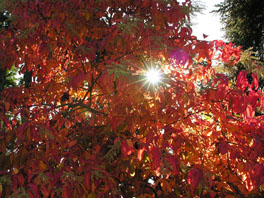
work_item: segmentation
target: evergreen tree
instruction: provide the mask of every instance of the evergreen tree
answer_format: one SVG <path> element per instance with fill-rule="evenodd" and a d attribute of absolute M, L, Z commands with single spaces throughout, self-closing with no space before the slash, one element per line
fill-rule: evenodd
<path fill-rule="evenodd" d="M 264 10 L 263 12 L 264 4 L 264 0 L 223 0 L 225 1 L 217 5 L 218 9 L 215 11 L 221 15 L 221 20 L 225 27 L 226 38 L 237 45 L 241 45 L 243 49 L 247 49 L 252 47 L 254 51 L 258 51 L 260 57 L 263 61 L 264 51 L 263 52 L 264 37 Z"/>

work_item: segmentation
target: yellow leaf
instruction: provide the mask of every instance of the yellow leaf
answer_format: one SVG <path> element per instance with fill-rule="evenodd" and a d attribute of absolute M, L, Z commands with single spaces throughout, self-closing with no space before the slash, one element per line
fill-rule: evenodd
<path fill-rule="evenodd" d="M 86 20 L 88 21 L 90 18 L 91 14 L 87 12 L 86 11 L 85 16 Z"/>
<path fill-rule="evenodd" d="M 39 169 L 42 171 L 46 171 L 48 169 L 46 164 L 42 161 L 40 161 L 39 164 Z"/>
<path fill-rule="evenodd" d="M 16 168 L 13 168 L 13 173 L 16 174 L 20 171 Z"/>
<path fill-rule="evenodd" d="M 172 190 L 170 185 L 169 182 L 162 178 L 158 179 L 155 183 L 154 187 L 155 187 L 159 184 L 157 183 L 160 183 L 163 190 L 169 192 L 173 191 Z"/>
<path fill-rule="evenodd" d="M 72 161 L 76 162 L 78 159 L 78 157 L 76 157 L 72 159 L 74 160 Z"/>
<path fill-rule="evenodd" d="M 2 195 L 2 184 L 0 184 L 0 198 Z"/>
<path fill-rule="evenodd" d="M 95 193 L 90 193 L 89 195 L 88 193 L 88 198 L 96 198 L 96 197 Z"/>
<path fill-rule="evenodd" d="M 135 172 L 131 172 L 130 175 L 132 177 L 136 176 L 135 175 Z"/>
<path fill-rule="evenodd" d="M 92 192 L 95 192 L 96 187 L 94 183 L 93 182 L 91 188 Z"/>
<path fill-rule="evenodd" d="M 66 120 L 65 122 L 65 126 L 68 130 L 70 128 L 72 124 L 71 123 L 69 120 Z"/>

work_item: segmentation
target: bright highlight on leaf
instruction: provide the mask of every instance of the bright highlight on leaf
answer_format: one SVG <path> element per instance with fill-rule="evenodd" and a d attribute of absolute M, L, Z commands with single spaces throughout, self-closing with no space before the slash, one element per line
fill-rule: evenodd
<path fill-rule="evenodd" d="M 159 70 L 152 68 L 146 72 L 146 80 L 150 83 L 154 85 L 160 82 L 161 80 L 161 74 Z"/>

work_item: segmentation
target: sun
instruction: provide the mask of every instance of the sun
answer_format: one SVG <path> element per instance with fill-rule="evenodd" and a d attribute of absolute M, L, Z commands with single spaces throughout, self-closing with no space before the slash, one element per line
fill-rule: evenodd
<path fill-rule="evenodd" d="M 161 72 L 158 70 L 154 68 L 150 68 L 152 69 L 147 70 L 145 76 L 148 83 L 154 85 L 159 84 L 157 83 L 161 82 L 162 76 L 161 77 Z"/>

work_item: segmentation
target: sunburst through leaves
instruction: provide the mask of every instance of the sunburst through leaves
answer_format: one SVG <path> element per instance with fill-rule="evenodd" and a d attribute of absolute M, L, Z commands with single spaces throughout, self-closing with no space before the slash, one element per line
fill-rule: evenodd
<path fill-rule="evenodd" d="M 162 78 L 161 72 L 158 69 L 152 68 L 148 70 L 145 75 L 146 77 L 147 82 L 153 85 L 155 85 L 161 82 Z"/>

